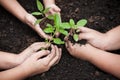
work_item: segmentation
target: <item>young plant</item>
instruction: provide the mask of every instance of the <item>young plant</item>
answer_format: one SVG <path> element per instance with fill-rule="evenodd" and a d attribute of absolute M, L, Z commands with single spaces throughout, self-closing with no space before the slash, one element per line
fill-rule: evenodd
<path fill-rule="evenodd" d="M 77 43 L 78 39 L 78 35 L 79 31 L 77 30 L 79 27 L 83 27 L 87 24 L 87 20 L 85 19 L 83 19 L 79 20 L 75 25 L 75 21 L 72 19 L 70 19 L 69 22 L 71 28 L 70 33 L 73 37 L 74 41 L 76 41 Z"/>
<path fill-rule="evenodd" d="M 70 28 L 69 24 L 65 23 L 63 23 L 61 22 L 61 18 L 59 14 L 55 14 L 48 17 L 48 18 L 52 20 L 53 20 L 54 24 L 53 25 L 48 23 L 46 26 L 47 26 L 44 30 L 44 32 L 51 35 L 52 36 L 52 40 L 45 40 L 48 42 L 56 44 L 64 44 L 64 40 L 63 42 L 60 38 L 56 38 L 55 35 L 56 33 L 60 33 L 64 35 L 65 36 L 69 35 L 68 34 L 68 32 L 69 31 L 65 30 Z"/>
<path fill-rule="evenodd" d="M 36 0 L 37 7 L 39 11 L 37 12 L 33 12 L 32 15 L 38 16 L 42 16 L 42 18 L 38 19 L 37 20 L 35 23 L 35 25 L 38 24 L 45 19 L 48 19 L 53 21 L 53 24 L 47 23 L 46 28 L 44 30 L 45 33 L 50 34 L 51 37 L 52 35 L 52 39 L 50 40 L 46 39 L 46 42 L 57 44 L 64 44 L 64 41 L 59 38 L 56 38 L 55 35 L 56 33 L 60 33 L 64 35 L 65 36 L 67 36 L 69 34 L 68 31 L 70 28 L 70 34 L 72 34 L 73 38 L 77 43 L 78 39 L 78 34 L 77 30 L 78 28 L 86 25 L 87 21 L 88 20 L 83 19 L 79 20 L 75 25 L 75 21 L 72 19 L 69 20 L 69 22 L 61 22 L 61 18 L 59 14 L 56 14 L 50 15 L 46 17 L 45 15 L 49 10 L 51 8 L 47 8 L 45 9 L 41 2 L 38 0 Z"/>
<path fill-rule="evenodd" d="M 38 0 L 36 0 L 37 8 L 39 11 L 35 12 L 32 13 L 32 15 L 38 16 L 42 16 L 44 18 L 37 19 L 37 22 L 36 20 L 35 25 L 40 23 L 40 22 L 46 18 L 45 14 L 49 11 L 50 8 L 44 8 L 44 7 L 40 1 Z"/>

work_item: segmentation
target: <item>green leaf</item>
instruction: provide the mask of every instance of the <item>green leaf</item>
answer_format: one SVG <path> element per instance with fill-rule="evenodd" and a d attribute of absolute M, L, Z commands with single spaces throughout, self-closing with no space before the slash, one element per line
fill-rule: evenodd
<path fill-rule="evenodd" d="M 53 41 L 55 44 L 64 44 L 64 40 L 63 42 L 60 38 L 54 38 Z"/>
<path fill-rule="evenodd" d="M 64 22 L 60 24 L 60 28 L 65 29 L 70 29 L 71 28 L 69 23 L 68 22 Z"/>
<path fill-rule="evenodd" d="M 42 15 L 42 13 L 38 12 L 33 12 L 32 15 Z"/>
<path fill-rule="evenodd" d="M 42 3 L 38 0 L 36 0 L 38 10 L 41 12 L 43 12 L 43 7 Z"/>
<path fill-rule="evenodd" d="M 35 25 L 40 23 L 43 19 L 38 19 L 37 21 L 36 19 Z"/>
<path fill-rule="evenodd" d="M 74 20 L 72 19 L 71 18 L 69 22 L 71 26 L 74 26 L 75 24 Z"/>
<path fill-rule="evenodd" d="M 86 25 L 87 24 L 87 20 L 86 19 L 82 19 L 77 22 L 77 26 L 82 27 Z"/>
<path fill-rule="evenodd" d="M 74 33 L 73 38 L 76 42 L 79 40 L 78 35 L 79 34 L 75 34 Z"/>
<path fill-rule="evenodd" d="M 44 32 L 47 33 L 53 33 L 54 32 L 54 28 L 50 27 L 48 27 L 44 29 Z"/>
<path fill-rule="evenodd" d="M 50 15 L 46 17 L 49 19 L 52 20 L 56 19 L 55 18 L 55 16 L 54 15 Z"/>
<path fill-rule="evenodd" d="M 55 14 L 55 19 L 54 23 L 57 29 L 60 27 L 61 22 L 61 18 L 59 14 Z"/>
<path fill-rule="evenodd" d="M 68 35 L 68 31 L 64 30 L 65 29 L 60 29 L 59 32 L 66 36 Z"/>
<path fill-rule="evenodd" d="M 49 27 L 54 27 L 50 24 L 48 22 L 46 26 Z"/>
<path fill-rule="evenodd" d="M 44 14 L 49 12 L 50 6 L 49 8 L 45 8 L 45 10 L 43 12 Z"/>

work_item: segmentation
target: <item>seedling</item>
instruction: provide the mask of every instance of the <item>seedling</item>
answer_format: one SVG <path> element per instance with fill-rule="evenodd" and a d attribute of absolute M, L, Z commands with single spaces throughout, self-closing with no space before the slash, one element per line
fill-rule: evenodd
<path fill-rule="evenodd" d="M 61 18 L 59 14 L 55 14 L 48 17 L 49 19 L 53 20 L 54 24 L 52 25 L 50 24 L 49 23 L 46 25 L 47 27 L 44 30 L 45 33 L 50 34 L 52 36 L 52 40 L 46 40 L 47 42 L 55 43 L 55 44 L 64 44 L 64 41 L 61 40 L 60 38 L 57 38 L 55 36 L 56 33 L 58 33 L 58 32 L 64 35 L 64 36 L 67 36 L 68 35 L 68 31 L 66 29 L 69 29 L 70 27 L 69 24 L 67 25 L 67 23 L 63 23 L 61 22 Z M 66 25 L 66 26 L 65 25 Z M 64 27 L 65 26 L 65 27 Z"/>
<path fill-rule="evenodd" d="M 84 27 L 87 23 L 87 21 L 88 20 L 84 19 L 79 20 L 75 25 L 75 21 L 72 19 L 70 19 L 69 22 L 71 28 L 70 33 L 73 37 L 74 41 L 78 42 L 76 41 L 78 41 L 78 36 L 79 30 L 76 30 L 80 27 Z"/>
<path fill-rule="evenodd" d="M 74 41 L 76 41 L 77 43 L 78 39 L 78 31 L 77 30 L 78 28 L 86 25 L 87 21 L 88 20 L 84 19 L 79 20 L 75 25 L 75 21 L 72 19 L 69 20 L 69 22 L 63 22 L 62 23 L 61 18 L 59 14 L 50 15 L 46 17 L 45 15 L 49 10 L 51 8 L 47 8 L 45 9 L 41 2 L 38 0 L 36 0 L 38 10 L 40 11 L 36 12 L 33 12 L 32 15 L 38 16 L 42 16 L 42 18 L 41 19 L 37 19 L 37 22 L 36 20 L 35 25 L 38 24 L 43 20 L 47 18 L 48 19 L 53 21 L 53 24 L 47 23 L 46 28 L 45 27 L 44 32 L 50 35 L 51 37 L 52 35 L 52 39 L 51 40 L 47 39 L 46 38 L 45 42 L 57 44 L 64 44 L 65 42 L 59 38 L 57 38 L 56 39 L 55 34 L 59 32 L 60 33 L 64 35 L 64 36 L 68 36 L 68 34 L 70 33 L 71 34 L 72 34 Z M 70 30 L 70 32 L 68 33 L 68 30 Z"/>
<path fill-rule="evenodd" d="M 44 18 L 38 19 L 37 20 L 35 23 L 35 25 L 40 23 L 40 22 L 46 18 L 45 14 L 49 11 L 50 8 L 44 8 L 44 7 L 40 1 L 38 0 L 36 0 L 37 8 L 39 11 L 35 12 L 32 13 L 32 15 L 38 16 L 42 16 Z"/>

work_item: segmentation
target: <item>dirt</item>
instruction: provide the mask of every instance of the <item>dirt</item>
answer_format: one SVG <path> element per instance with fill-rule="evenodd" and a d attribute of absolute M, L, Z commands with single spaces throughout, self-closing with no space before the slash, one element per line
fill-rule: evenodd
<path fill-rule="evenodd" d="M 120 0 L 76 0 L 56 0 L 56 4 L 62 9 L 61 13 L 62 19 L 63 21 L 67 21 L 71 18 L 75 20 L 76 21 L 80 19 L 84 18 L 88 20 L 88 22 L 87 26 L 90 28 L 97 30 L 101 32 L 105 32 L 113 28 L 118 25 L 119 25 L 120 21 Z M 65 50 L 65 46 L 62 46 L 63 49 L 62 54 L 63 52 L 62 57 L 60 63 L 53 67 L 47 72 L 46 72 L 43 74 L 34 76 L 26 79 L 27 80 L 120 80 L 107 73 L 102 71 L 90 63 L 89 62 L 74 58 L 75 57 L 70 56 L 66 49 Z M 45 39 L 40 38 L 32 29 L 25 24 L 20 21 L 4 9 L 1 6 L 0 8 L 0 50 L 15 53 L 19 53 L 31 44 L 38 41 L 42 41 Z M 37 10 L 35 0 L 18 0 L 23 7 L 30 13 Z M 119 54 L 120 52 L 120 50 L 115 50 L 117 51 L 112 51 Z"/>

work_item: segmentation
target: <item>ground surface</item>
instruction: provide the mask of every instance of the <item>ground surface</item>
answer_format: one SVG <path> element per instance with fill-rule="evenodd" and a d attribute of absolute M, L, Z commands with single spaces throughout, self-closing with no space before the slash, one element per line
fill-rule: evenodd
<path fill-rule="evenodd" d="M 67 21 L 71 18 L 72 18 L 76 21 L 82 18 L 86 18 L 88 21 L 88 27 L 92 28 L 101 32 L 105 32 L 120 24 L 120 0 L 56 0 L 57 3 L 62 10 L 61 12 L 63 21 Z M 90 63 L 88 62 L 73 58 L 73 57 L 68 54 L 67 50 L 66 50 L 63 45 L 63 54 L 60 63 L 47 72 L 41 75 L 34 76 L 27 79 L 25 80 L 118 80 L 118 79 L 109 74 L 106 73 L 100 70 Z M 31 44 L 37 41 L 43 41 L 33 30 L 26 25 L 21 22 L 1 7 L 0 8 L 0 50 L 5 51 L 16 53 L 19 53 Z M 19 0 L 20 4 L 30 13 L 37 10 L 35 0 Z M 118 51 L 113 51 L 116 53 L 120 53 L 120 50 L 116 50 Z"/>

